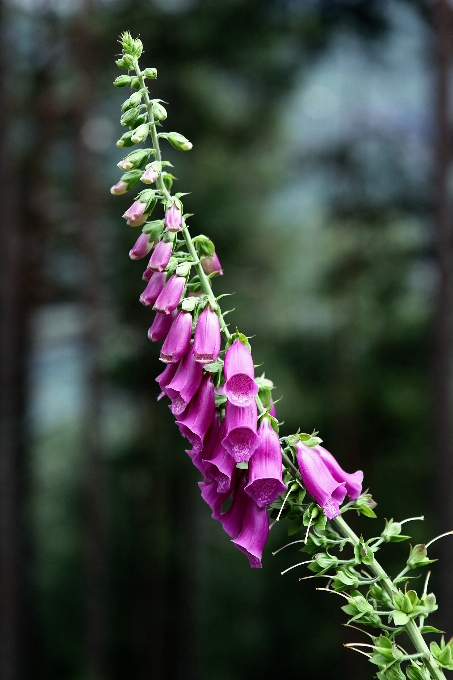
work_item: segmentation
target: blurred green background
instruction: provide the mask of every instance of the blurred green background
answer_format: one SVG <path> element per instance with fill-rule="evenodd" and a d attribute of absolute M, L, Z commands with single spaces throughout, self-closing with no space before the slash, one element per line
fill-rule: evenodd
<path fill-rule="evenodd" d="M 0 191 L 3 219 L 0 249 L 2 260 L 0 526 L 0 677 L 4 680 L 269 680 L 277 676 L 312 679 L 373 677 L 373 668 L 341 645 L 360 634 L 342 628 L 341 602 L 315 590 L 314 581 L 298 582 L 302 568 L 280 577 L 280 571 L 305 558 L 294 547 L 272 557 L 271 552 L 287 542 L 287 526 L 273 527 L 260 570 L 251 570 L 198 495 L 198 477 L 165 403 L 156 401 L 159 348 L 146 340 L 152 314 L 139 304 L 144 264 L 130 261 L 127 253 L 139 234 L 120 218 L 131 198 L 110 196 L 109 187 L 119 179 L 120 106 L 126 91 L 113 88 L 118 33 L 128 30 L 144 42 L 143 65 L 159 69 L 151 93 L 169 103 L 165 130 L 183 133 L 195 144 L 191 153 L 164 152 L 174 164 L 178 191 L 186 191 L 192 234 L 205 233 L 214 240 L 225 274 L 214 282 L 215 293 L 235 293 L 224 301 L 231 324 L 252 337 L 254 356 L 275 384 L 283 433 L 316 430 L 347 471 L 361 468 L 377 502 L 378 520 L 352 521 L 367 537 L 382 530 L 384 518 L 425 515 L 425 521 L 409 525 L 415 543 L 453 527 L 450 383 L 451 261 L 449 94 L 451 11 L 445 0 L 433 4 L 397 0 L 12 0 L 1 3 Z M 433 546 L 433 556 L 443 558 L 431 577 L 444 613 L 432 619 L 452 633 L 451 546 L 447 539 Z M 393 572 L 404 561 L 408 547 L 395 545 L 384 556 Z"/>

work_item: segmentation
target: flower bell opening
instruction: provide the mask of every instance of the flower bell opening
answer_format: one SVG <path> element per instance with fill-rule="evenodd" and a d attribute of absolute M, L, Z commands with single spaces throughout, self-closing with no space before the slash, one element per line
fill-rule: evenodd
<path fill-rule="evenodd" d="M 226 352 L 224 370 L 225 380 L 225 393 L 229 401 L 236 406 L 247 406 L 254 402 L 255 398 L 258 393 L 258 386 L 254 379 L 254 368 L 252 356 L 250 351 L 240 340 L 236 340 Z"/>

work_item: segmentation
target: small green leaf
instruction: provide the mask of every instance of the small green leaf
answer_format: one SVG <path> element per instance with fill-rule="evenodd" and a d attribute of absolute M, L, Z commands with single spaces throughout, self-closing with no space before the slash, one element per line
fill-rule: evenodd
<path fill-rule="evenodd" d="M 395 610 L 392 614 L 393 620 L 396 626 L 404 626 L 409 621 L 409 617 L 404 612 L 397 610 Z"/>
<path fill-rule="evenodd" d="M 430 633 L 436 633 L 441 634 L 445 632 L 443 631 L 442 631 L 432 626 L 426 625 L 428 626 L 423 626 L 420 630 L 421 634 Z"/>

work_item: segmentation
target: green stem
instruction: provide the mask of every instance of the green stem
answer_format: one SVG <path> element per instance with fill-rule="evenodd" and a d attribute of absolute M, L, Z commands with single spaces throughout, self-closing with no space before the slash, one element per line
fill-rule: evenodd
<path fill-rule="evenodd" d="M 412 619 L 405 626 L 406 631 L 418 653 L 422 654 L 424 663 L 434 680 L 445 680 L 444 674 L 433 658 L 427 645 L 420 631 Z M 392 600 L 396 589 L 388 575 L 374 557 L 372 564 L 368 566 L 374 574 L 379 577 L 387 593 Z M 337 516 L 332 522 L 342 534 L 346 538 L 355 546 L 361 541 L 358 537 L 341 516 Z"/>
<path fill-rule="evenodd" d="M 193 261 L 204 292 L 208 298 L 211 307 L 217 314 L 219 318 L 221 332 L 226 342 L 230 339 L 231 335 L 212 290 L 209 277 L 205 274 L 188 229 L 187 224 L 181 229 L 190 255 Z M 143 93 L 149 120 L 151 136 L 155 153 L 156 160 L 161 163 L 162 159 L 156 125 L 148 90 L 137 60 L 135 60 L 134 67 Z M 166 199 L 171 201 L 172 197 L 165 184 L 160 172 L 157 181 L 157 185 L 161 193 Z"/>

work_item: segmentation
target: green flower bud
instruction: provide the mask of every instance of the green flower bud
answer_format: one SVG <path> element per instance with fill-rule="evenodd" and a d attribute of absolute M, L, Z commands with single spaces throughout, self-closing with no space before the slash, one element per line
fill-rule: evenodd
<path fill-rule="evenodd" d="M 129 154 L 127 157 L 120 161 L 117 165 L 120 169 L 129 170 L 134 168 L 138 168 L 144 164 L 148 158 L 151 152 L 151 149 L 137 149 Z"/>
<path fill-rule="evenodd" d="M 148 122 L 147 121 L 147 116 L 143 114 L 144 115 L 139 115 L 133 124 L 129 126 L 131 129 L 135 129 L 144 123 Z"/>
<path fill-rule="evenodd" d="M 134 130 L 132 135 L 131 138 L 132 143 L 140 143 L 146 140 L 147 137 L 149 132 L 149 128 L 148 124 L 142 124 Z"/>
<path fill-rule="evenodd" d="M 165 120 L 167 117 L 167 112 L 166 110 L 158 101 L 154 100 L 152 106 L 153 116 L 154 114 L 155 119 L 159 120 L 160 121 Z"/>
<path fill-rule="evenodd" d="M 124 87 L 128 85 L 131 81 L 131 77 L 127 75 L 121 75 L 116 78 L 113 84 L 117 87 Z"/>
<path fill-rule="evenodd" d="M 171 145 L 176 149 L 180 150 L 185 151 L 191 150 L 193 146 L 191 142 L 186 138 L 182 135 L 176 132 L 169 132 L 166 136 Z"/>
<path fill-rule="evenodd" d="M 139 90 L 140 88 L 140 81 L 138 77 L 134 76 L 131 81 L 131 89 L 135 90 Z"/>
<path fill-rule="evenodd" d="M 417 567 L 424 566 L 431 563 L 436 560 L 430 560 L 427 556 L 427 550 L 425 544 L 419 544 L 412 548 L 407 562 L 407 566 L 412 569 Z"/>
<path fill-rule="evenodd" d="M 176 178 L 175 176 L 170 173 L 164 172 L 162 174 L 162 178 L 165 186 L 168 191 L 172 188 L 173 182 Z"/>
<path fill-rule="evenodd" d="M 133 146 L 134 143 L 136 143 L 131 140 L 133 132 L 131 131 L 127 131 L 129 132 L 124 133 L 121 138 L 117 141 L 116 146 L 120 148 L 129 147 Z"/>
<path fill-rule="evenodd" d="M 133 57 L 127 54 L 123 54 L 122 58 L 116 61 L 117 66 L 120 68 L 124 68 L 129 70 L 133 68 L 134 66 L 134 61 Z"/>
<path fill-rule="evenodd" d="M 152 79 L 156 79 L 157 77 L 157 70 L 158 69 L 149 67 L 145 69 L 142 74 L 145 78 Z"/>
<path fill-rule="evenodd" d="M 143 94 L 142 92 L 134 92 L 123 104 L 121 108 L 123 112 L 133 107 L 138 106 L 141 102 Z M 130 83 L 131 79 L 129 76 L 122 76 L 120 77 L 128 78 Z"/>
<path fill-rule="evenodd" d="M 133 124 L 136 120 L 139 114 L 139 110 L 136 108 L 132 108 L 128 110 L 121 116 L 120 122 L 122 126 L 129 126 Z"/>

